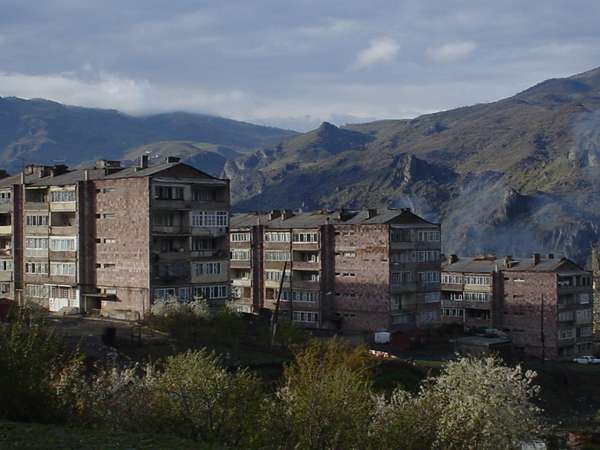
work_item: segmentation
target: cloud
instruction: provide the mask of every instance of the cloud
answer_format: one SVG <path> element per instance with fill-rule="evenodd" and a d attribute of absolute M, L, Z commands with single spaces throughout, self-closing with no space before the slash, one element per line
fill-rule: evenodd
<path fill-rule="evenodd" d="M 324 24 L 302 27 L 300 28 L 300 32 L 305 35 L 320 38 L 324 38 L 344 35 L 350 33 L 355 32 L 361 29 L 361 27 L 359 23 L 353 20 L 343 19 L 330 19 L 323 23 Z"/>
<path fill-rule="evenodd" d="M 471 55 L 477 49 L 477 44 L 471 41 L 465 41 L 463 42 L 459 42 L 447 43 L 437 47 L 431 47 L 427 49 L 426 54 L 429 58 L 436 62 L 446 63 L 451 62 L 455 62 L 463 60 Z"/>
<path fill-rule="evenodd" d="M 399 44 L 393 39 L 388 37 L 385 37 L 372 40 L 367 48 L 359 52 L 353 66 L 358 69 L 362 69 L 377 63 L 384 62 L 391 62 L 396 56 L 400 48 Z"/>
<path fill-rule="evenodd" d="M 225 90 L 204 89 L 197 87 L 176 87 L 155 85 L 147 80 L 138 80 L 103 72 L 88 75 L 84 78 L 73 73 L 68 73 L 33 75 L 29 74 L 0 72 L 0 96 L 14 96 L 26 98 L 43 98 L 71 105 L 100 108 L 114 108 L 127 113 L 134 114 L 179 110 L 217 114 L 232 114 L 246 98 L 245 94 L 237 89 Z M 91 66 L 86 65 L 83 70 L 89 73 Z"/>

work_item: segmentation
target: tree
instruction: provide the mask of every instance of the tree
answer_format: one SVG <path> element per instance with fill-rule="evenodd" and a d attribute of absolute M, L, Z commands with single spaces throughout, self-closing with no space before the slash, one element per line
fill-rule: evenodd
<path fill-rule="evenodd" d="M 367 431 L 375 398 L 371 391 L 368 376 L 368 358 L 363 349 L 354 349 L 335 339 L 323 344 L 315 341 L 296 355 L 295 361 L 285 369 L 285 384 L 277 393 L 276 398 L 272 404 L 273 411 L 270 415 L 273 421 L 269 426 L 273 433 L 278 433 L 279 444 L 271 443 L 271 447 L 314 449 L 353 449 L 366 448 L 368 444 Z"/>
<path fill-rule="evenodd" d="M 522 442 L 530 441 L 541 432 L 540 409 L 531 402 L 538 395 L 539 386 L 532 384 L 536 373 L 532 371 L 523 371 L 520 366 L 514 368 L 503 366 L 496 358 L 488 357 L 483 359 L 463 358 L 447 364 L 440 375 L 427 383 L 420 395 L 431 408 L 436 421 L 436 433 L 435 448 L 453 450 L 494 450 L 518 448 Z"/>

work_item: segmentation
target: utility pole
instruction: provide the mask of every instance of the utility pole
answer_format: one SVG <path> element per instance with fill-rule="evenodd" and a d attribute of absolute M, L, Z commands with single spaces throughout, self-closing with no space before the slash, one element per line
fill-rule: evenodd
<path fill-rule="evenodd" d="M 289 246 L 290 262 L 290 267 L 289 288 L 289 296 L 290 322 L 293 322 L 293 239 L 292 228 L 289 229 L 290 242 Z"/>
<path fill-rule="evenodd" d="M 288 261 L 285 261 L 283 271 L 281 276 L 279 289 L 276 302 L 274 315 L 272 317 L 271 324 L 272 332 L 271 341 L 271 345 L 274 344 L 277 327 L 279 312 L 280 306 L 280 302 L 282 290 L 287 268 Z"/>
<path fill-rule="evenodd" d="M 541 330 L 541 336 L 542 352 L 542 364 L 545 364 L 545 345 L 544 324 L 544 296 L 542 293 L 541 298 L 541 322 L 540 326 Z"/>

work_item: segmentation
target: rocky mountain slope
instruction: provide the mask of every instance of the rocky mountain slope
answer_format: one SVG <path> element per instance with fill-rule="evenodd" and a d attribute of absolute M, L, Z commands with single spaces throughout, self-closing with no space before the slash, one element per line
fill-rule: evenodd
<path fill-rule="evenodd" d="M 310 133 L 295 136 L 278 145 L 268 146 L 250 155 L 244 155 L 225 164 L 225 174 L 231 178 L 235 205 L 240 210 L 286 207 L 318 208 L 323 207 L 409 206 L 429 219 L 442 222 L 446 252 L 469 254 L 484 252 L 524 256 L 536 251 L 564 254 L 584 263 L 591 244 L 600 237 L 600 68 L 568 78 L 547 80 L 512 97 L 488 104 L 482 104 L 426 115 L 410 120 L 387 120 L 338 128 L 326 122 Z"/>
<path fill-rule="evenodd" d="M 0 99 L 0 167 L 13 171 L 28 163 L 50 163 L 54 161 L 69 164 L 77 164 L 100 158 L 118 159 L 128 155 L 135 155 L 137 147 L 153 144 L 151 149 L 145 148 L 154 155 L 173 154 L 175 147 L 180 147 L 181 152 L 188 158 L 206 156 L 218 175 L 221 171 L 225 160 L 238 153 L 251 151 L 295 135 L 295 132 L 262 126 L 206 115 L 183 113 L 160 114 L 143 117 L 134 117 L 115 111 L 68 106 L 45 100 L 26 100 L 12 97 Z"/>

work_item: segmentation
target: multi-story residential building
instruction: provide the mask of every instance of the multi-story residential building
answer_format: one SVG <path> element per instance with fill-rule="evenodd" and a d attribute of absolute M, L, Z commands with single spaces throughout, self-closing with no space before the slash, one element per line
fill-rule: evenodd
<path fill-rule="evenodd" d="M 466 330 L 481 328 L 497 328 L 501 322 L 502 316 L 499 310 L 503 297 L 502 284 L 502 271 L 512 258 L 498 259 L 494 256 L 464 257 L 450 255 L 447 260 L 442 263 L 441 286 L 441 313 L 442 321 L 446 323 L 458 323 L 463 325 Z"/>
<path fill-rule="evenodd" d="M 563 258 L 557 259 L 551 255 L 543 260 L 539 254 L 534 254 L 532 258 L 518 262 L 503 271 L 504 296 L 502 308 L 502 328 L 510 333 L 514 346 L 527 354 L 546 359 L 568 358 L 578 354 L 589 354 L 592 346 L 593 324 L 592 274 L 568 259 Z"/>
<path fill-rule="evenodd" d="M 337 329 L 363 331 L 388 330 L 411 330 L 435 323 L 439 320 L 440 252 L 440 226 L 422 219 L 408 210 L 381 210 L 372 209 L 359 211 L 328 211 L 298 212 L 287 210 L 275 210 L 268 214 L 251 213 L 234 216 L 230 233 L 232 282 L 239 309 L 256 312 L 264 308 L 274 311 L 278 301 L 281 316 L 314 328 Z"/>
<path fill-rule="evenodd" d="M 170 297 L 188 300 L 196 296 L 213 299 L 228 297 L 229 274 L 228 259 L 229 182 L 208 175 L 174 158 L 151 166 L 144 155 L 137 166 L 124 167 L 117 161 L 99 160 L 93 168 L 70 170 L 65 166 L 29 166 L 19 175 L 0 180 L 0 201 L 10 195 L 9 205 L 4 208 L 11 214 L 12 236 L 0 243 L 12 257 L 11 273 L 14 296 L 18 301 L 33 301 L 56 312 L 66 305 L 83 309 L 100 309 L 105 312 L 132 311 L 139 315 L 145 314 L 154 300 Z"/>

